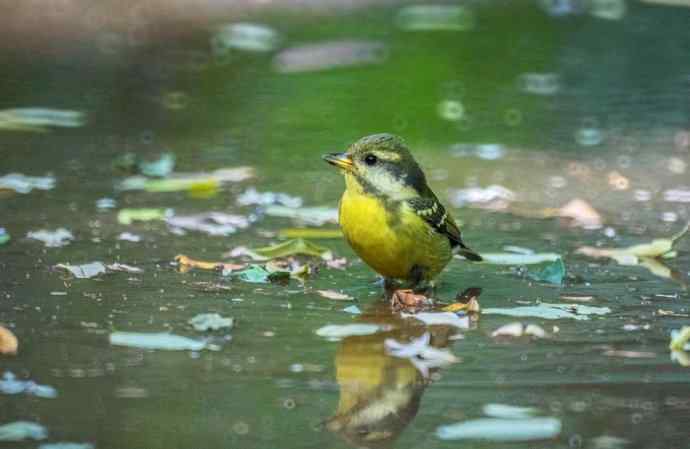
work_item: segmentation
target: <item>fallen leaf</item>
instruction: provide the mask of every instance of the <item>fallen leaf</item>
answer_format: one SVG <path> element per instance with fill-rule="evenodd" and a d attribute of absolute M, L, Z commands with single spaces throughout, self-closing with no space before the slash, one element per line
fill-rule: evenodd
<path fill-rule="evenodd" d="M 5 228 L 0 227 L 0 245 L 2 245 L 6 243 L 11 239 L 10 235 L 5 229 Z"/>
<path fill-rule="evenodd" d="M 559 258 L 542 269 L 542 270 L 534 272 L 528 272 L 527 275 L 530 279 L 540 282 L 544 282 L 556 285 L 561 285 L 565 276 L 566 272 L 565 266 L 562 259 Z"/>
<path fill-rule="evenodd" d="M 499 265 L 525 265 L 538 264 L 546 262 L 553 262 L 560 259 L 561 255 L 554 253 L 541 253 L 527 254 L 505 253 L 480 253 L 484 263 Z"/>
<path fill-rule="evenodd" d="M 453 312 L 464 311 L 468 313 L 478 313 L 480 310 L 478 299 L 481 294 L 482 290 L 481 288 L 471 287 L 456 296 L 456 302 L 440 309 L 445 312 Z"/>
<path fill-rule="evenodd" d="M 211 330 L 215 331 L 220 329 L 227 328 L 229 329 L 233 327 L 234 323 L 234 319 L 230 317 L 223 317 L 217 313 L 208 313 L 204 314 L 199 314 L 187 321 L 196 331 L 205 332 Z"/>
<path fill-rule="evenodd" d="M 14 334 L 8 329 L 0 325 L 0 354 L 9 355 L 13 355 L 17 353 L 18 347 L 18 340 Z"/>
<path fill-rule="evenodd" d="M 48 127 L 65 127 L 69 128 L 80 127 L 84 125 L 86 121 L 86 116 L 84 112 L 73 110 L 64 110 L 48 108 L 34 107 L 28 107 L 26 108 L 17 108 L 0 110 L 0 130 L 23 131 L 44 132 L 48 131 Z"/>
<path fill-rule="evenodd" d="M 103 263 L 99 262 L 94 262 L 90 263 L 78 265 L 60 264 L 55 265 L 55 268 L 57 268 L 65 270 L 72 274 L 75 278 L 82 279 L 86 279 L 95 277 L 101 274 L 106 273 L 106 267 Z"/>
<path fill-rule="evenodd" d="M 232 274 L 235 275 L 245 282 L 254 283 L 285 282 L 290 280 L 291 273 L 287 271 L 268 271 L 264 266 L 253 264 L 243 270 Z"/>
<path fill-rule="evenodd" d="M 336 325 L 326 325 L 316 330 L 316 335 L 333 340 L 338 340 L 350 336 L 357 336 L 370 335 L 382 331 L 390 329 L 390 327 L 376 324 L 362 323 L 352 323 L 354 324 Z"/>
<path fill-rule="evenodd" d="M 248 250 L 248 253 L 254 256 L 255 260 L 265 260 L 286 257 L 296 255 L 304 255 L 325 258 L 331 253 L 329 249 L 315 244 L 304 239 L 298 238 L 274 245 L 265 247 Z"/>
<path fill-rule="evenodd" d="M 402 313 L 402 318 L 413 318 L 424 323 L 426 325 L 437 325 L 452 326 L 461 329 L 469 329 L 469 317 L 466 315 L 461 317 L 454 313 L 450 312 L 419 312 L 421 313 L 409 314 Z"/>
<path fill-rule="evenodd" d="M 264 213 L 270 216 L 295 219 L 300 222 L 317 226 L 320 226 L 326 223 L 338 223 L 338 210 L 334 208 L 324 207 L 296 208 L 274 205 L 265 207 Z"/>
<path fill-rule="evenodd" d="M 279 231 L 279 236 L 282 238 L 297 239 L 295 238 L 312 239 L 325 239 L 342 238 L 343 236 L 342 231 L 338 229 L 326 229 L 304 228 L 287 228 Z"/>
<path fill-rule="evenodd" d="M 142 273 L 144 270 L 140 268 L 125 264 L 117 263 L 106 265 L 107 270 L 112 271 L 120 272 L 135 273 Z"/>
<path fill-rule="evenodd" d="M 194 268 L 205 270 L 228 272 L 240 270 L 246 267 L 246 264 L 239 264 L 219 262 L 213 262 L 197 260 L 191 258 L 185 255 L 176 255 L 175 260 L 178 264 L 179 271 L 184 273 Z"/>
<path fill-rule="evenodd" d="M 249 227 L 251 221 L 246 217 L 241 215 L 218 212 L 209 212 L 191 215 L 176 215 L 167 217 L 166 222 L 170 227 L 187 231 L 196 231 L 205 233 L 214 236 L 228 236 L 242 229 Z"/>
<path fill-rule="evenodd" d="M 586 229 L 597 229 L 603 227 L 603 220 L 600 214 L 587 202 L 581 199 L 574 199 L 569 202 L 557 210 L 555 214 L 556 216 L 573 220 L 571 225 L 585 228 Z"/>
<path fill-rule="evenodd" d="M 169 175 L 173 170 L 175 166 L 175 155 L 169 152 L 165 152 L 158 155 L 158 158 L 154 160 L 147 160 L 141 159 L 137 165 L 139 170 L 143 175 L 153 177 L 158 177 L 162 178 Z"/>
<path fill-rule="evenodd" d="M 67 245 L 74 239 L 74 235 L 68 230 L 64 228 L 60 228 L 53 230 L 47 230 L 31 231 L 27 233 L 27 237 L 36 240 L 42 241 L 46 247 L 61 247 Z"/>
<path fill-rule="evenodd" d="M 562 426 L 561 420 L 553 417 L 532 417 L 534 418 L 514 419 L 482 418 L 449 425 L 441 426 L 437 429 L 436 434 L 441 440 L 448 440 L 471 439 L 501 442 L 520 442 L 555 438 L 560 434 Z"/>
<path fill-rule="evenodd" d="M 578 304 L 563 304 L 539 303 L 538 305 L 532 306 L 524 306 L 512 308 L 487 308 L 483 310 L 482 314 L 494 314 L 518 317 L 533 317 L 545 319 L 562 319 L 566 318 L 578 320 L 589 320 L 589 315 L 604 315 L 610 313 L 611 309 L 607 307 L 595 307 Z"/>
<path fill-rule="evenodd" d="M 679 331 L 677 330 L 672 331 L 671 336 L 671 341 L 669 345 L 669 349 L 679 351 L 686 351 L 690 350 L 690 344 L 687 342 L 690 341 L 690 326 L 683 326 Z"/>
<path fill-rule="evenodd" d="M 336 258 L 330 259 L 325 261 L 326 266 L 329 268 L 344 270 L 347 266 L 348 260 L 344 257 L 340 258 Z"/>
<path fill-rule="evenodd" d="M 144 349 L 177 350 L 199 351 L 205 349 L 217 349 L 216 345 L 211 345 L 205 340 L 201 340 L 193 339 L 169 333 L 148 333 L 126 332 L 115 332 L 110 334 L 109 340 L 112 345 L 132 347 Z"/>
<path fill-rule="evenodd" d="M 656 358 L 657 354 L 650 352 L 635 351 L 621 350 L 607 350 L 602 354 L 609 357 L 636 358 Z"/>
<path fill-rule="evenodd" d="M 325 298 L 334 300 L 343 301 L 349 301 L 354 299 L 349 295 L 337 292 L 333 290 L 315 290 L 319 295 Z"/>
<path fill-rule="evenodd" d="M 137 209 L 131 208 L 125 208 L 118 211 L 117 219 L 120 224 L 128 225 L 136 221 L 145 221 L 164 220 L 173 215 L 172 209 L 156 208 L 141 208 Z"/>
<path fill-rule="evenodd" d="M 23 441 L 28 439 L 41 440 L 47 438 L 47 431 L 45 427 L 37 423 L 24 421 L 18 421 L 7 424 L 0 425 L 0 442 L 13 441 Z"/>
<path fill-rule="evenodd" d="M 690 225 L 686 224 L 684 228 L 678 233 L 670 238 L 656 239 L 649 243 L 639 244 L 624 248 L 599 248 L 588 246 L 583 246 L 576 250 L 576 253 L 595 258 L 612 258 L 622 265 L 635 265 L 639 264 L 639 258 L 657 258 L 672 254 L 674 245 L 687 234 Z"/>

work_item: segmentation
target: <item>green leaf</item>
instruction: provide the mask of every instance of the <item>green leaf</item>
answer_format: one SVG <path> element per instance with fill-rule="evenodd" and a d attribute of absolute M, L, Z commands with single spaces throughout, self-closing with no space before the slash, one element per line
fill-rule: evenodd
<path fill-rule="evenodd" d="M 135 221 L 143 221 L 164 220 L 173 213 L 171 209 L 155 208 L 142 208 L 138 209 L 128 208 L 119 210 L 117 218 L 120 224 L 128 225 Z"/>
<path fill-rule="evenodd" d="M 264 268 L 264 267 L 260 265 L 252 264 L 247 269 L 234 273 L 240 280 L 251 283 L 268 283 L 271 273 Z"/>

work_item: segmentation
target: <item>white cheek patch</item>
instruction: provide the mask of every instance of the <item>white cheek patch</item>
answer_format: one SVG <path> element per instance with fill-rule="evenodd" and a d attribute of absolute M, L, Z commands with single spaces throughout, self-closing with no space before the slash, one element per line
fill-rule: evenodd
<path fill-rule="evenodd" d="M 374 170 L 370 170 L 370 182 L 385 195 L 394 200 L 403 200 L 415 197 L 417 196 L 416 190 L 406 185 L 389 172 L 384 169 L 376 169 Z"/>

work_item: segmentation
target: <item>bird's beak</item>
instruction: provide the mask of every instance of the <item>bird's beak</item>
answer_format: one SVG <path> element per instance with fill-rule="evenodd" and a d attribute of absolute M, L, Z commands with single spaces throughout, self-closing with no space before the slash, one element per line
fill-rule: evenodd
<path fill-rule="evenodd" d="M 346 153 L 332 153 L 323 155 L 323 159 L 330 164 L 347 171 L 352 171 L 353 167 L 353 162 L 351 156 Z"/>

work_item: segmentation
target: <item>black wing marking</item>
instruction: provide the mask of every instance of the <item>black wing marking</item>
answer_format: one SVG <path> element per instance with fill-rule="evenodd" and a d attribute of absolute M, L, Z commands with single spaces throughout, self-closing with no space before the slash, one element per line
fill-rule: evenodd
<path fill-rule="evenodd" d="M 418 197 L 407 200 L 407 204 L 436 231 L 446 236 L 451 243 L 451 246 L 459 249 L 459 253 L 469 260 L 478 261 L 482 260 L 481 256 L 466 246 L 462 240 L 461 232 L 453 220 L 448 214 L 443 205 L 434 197 Z"/>

